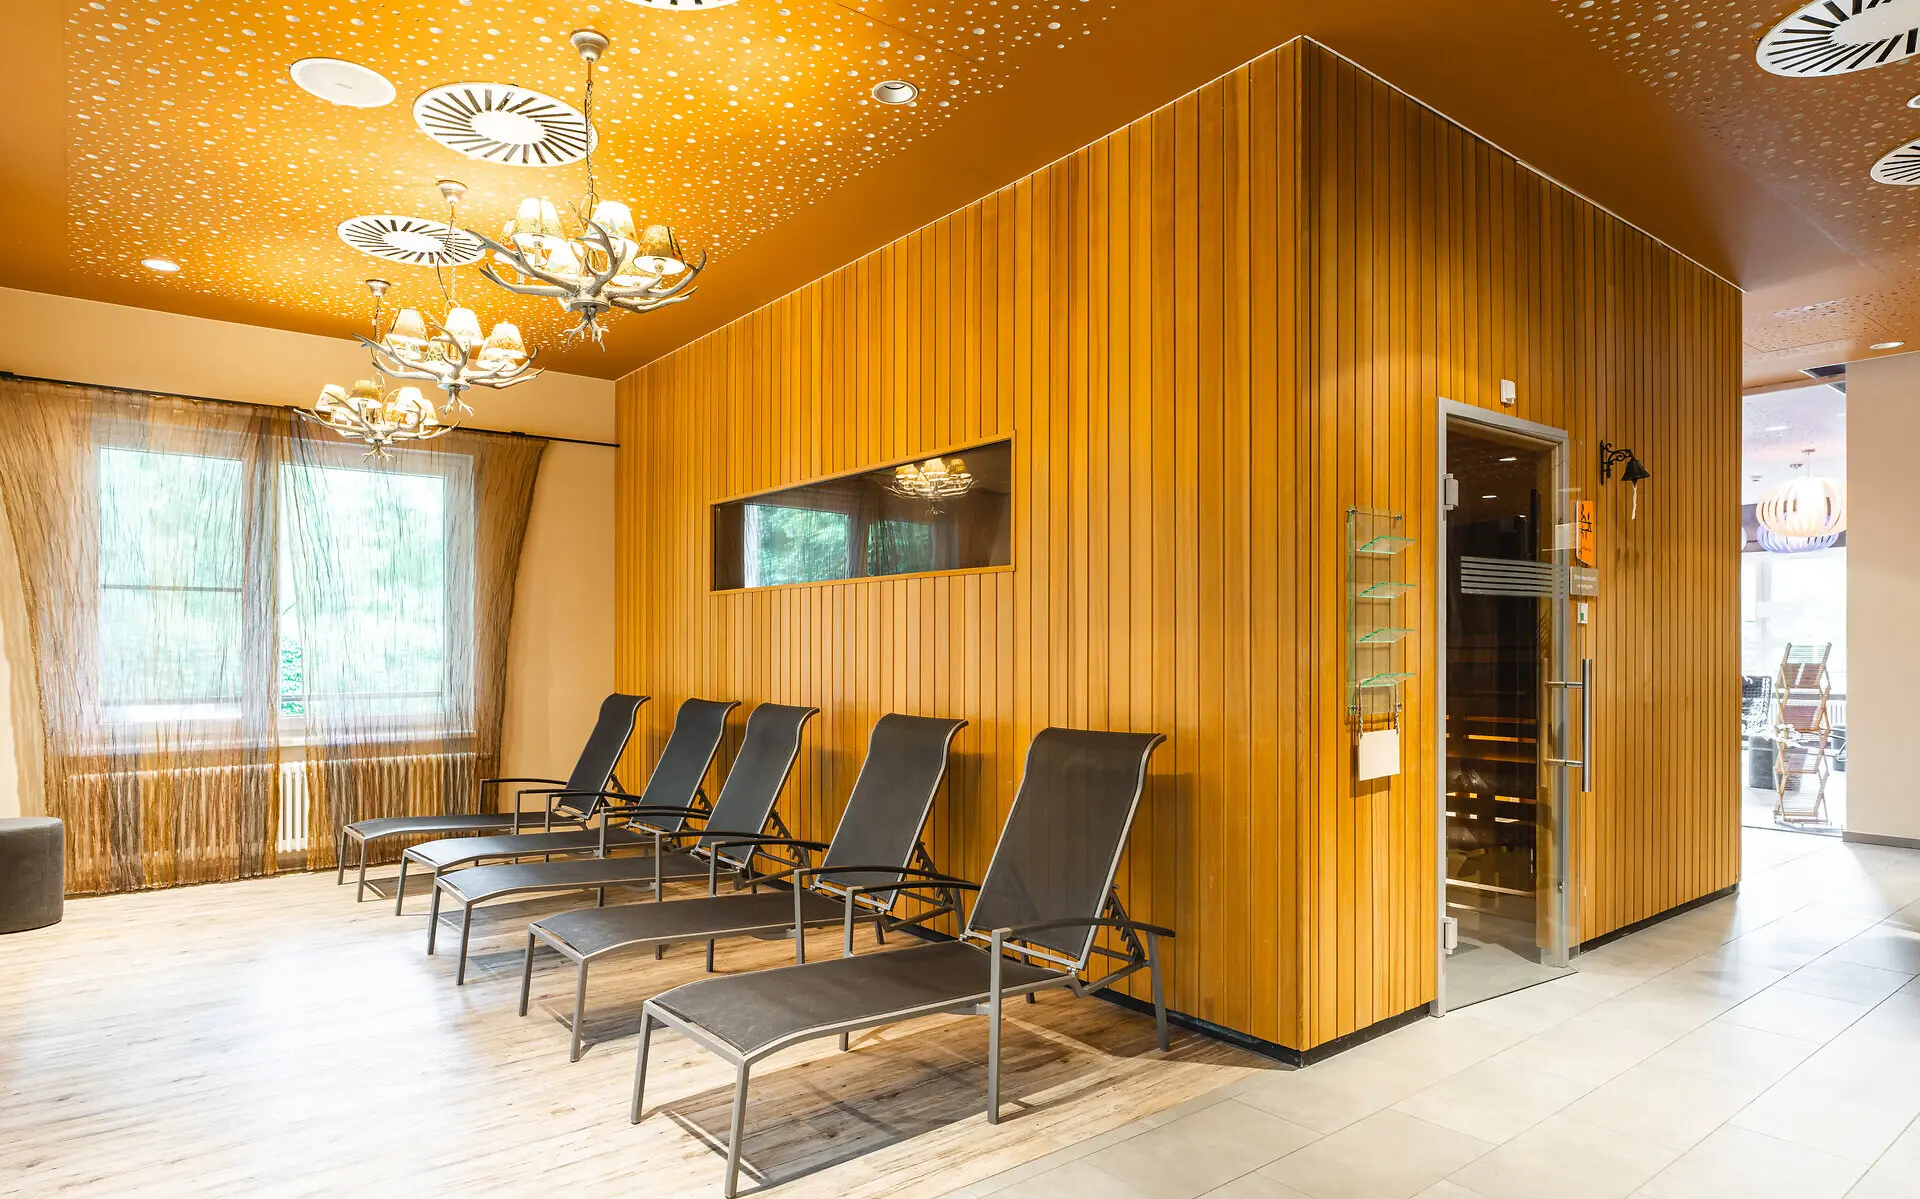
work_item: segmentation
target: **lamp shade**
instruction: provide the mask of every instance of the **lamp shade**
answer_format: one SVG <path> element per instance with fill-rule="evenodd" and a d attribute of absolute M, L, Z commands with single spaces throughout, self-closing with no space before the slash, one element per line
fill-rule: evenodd
<path fill-rule="evenodd" d="M 526 355 L 522 337 L 516 325 L 508 322 L 499 322 L 494 327 L 483 348 L 482 358 L 489 361 L 508 362 L 524 359 Z"/>
<path fill-rule="evenodd" d="M 1779 554 L 1805 553 L 1832 547 L 1838 540 L 1838 533 L 1812 537 L 1796 537 L 1782 536 L 1763 526 L 1756 531 L 1756 542 L 1764 552 Z"/>
<path fill-rule="evenodd" d="M 1846 529 L 1846 501 L 1844 484 L 1818 476 L 1793 478 L 1770 489 L 1755 507 L 1756 520 L 1762 528 L 1784 538 L 1815 538 L 1838 534 Z"/>
<path fill-rule="evenodd" d="M 407 307 L 398 313 L 386 339 L 391 344 L 402 349 L 416 349 L 425 344 L 427 335 L 424 319 L 419 311 Z"/>
<path fill-rule="evenodd" d="M 471 349 L 483 341 L 483 334 L 476 314 L 470 308 L 456 307 L 448 311 L 444 326 L 446 332 L 457 341 L 463 349 Z"/>
<path fill-rule="evenodd" d="M 604 200 L 598 202 L 592 213 L 591 220 L 600 226 L 612 237 L 629 242 L 635 241 L 635 226 L 631 212 L 627 205 L 618 201 Z"/>
<path fill-rule="evenodd" d="M 653 275 L 662 276 L 681 273 L 686 267 L 679 257 L 679 249 L 670 227 L 663 225 L 653 225 L 646 228 L 639 240 L 639 249 L 633 263 L 637 268 Z"/>

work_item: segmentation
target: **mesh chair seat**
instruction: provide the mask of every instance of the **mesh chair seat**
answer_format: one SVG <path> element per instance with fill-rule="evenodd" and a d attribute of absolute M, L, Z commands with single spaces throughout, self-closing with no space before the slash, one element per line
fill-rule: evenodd
<path fill-rule="evenodd" d="M 690 982 L 655 997 L 650 1003 L 750 1058 L 786 1044 L 872 1023 L 895 1021 L 983 1003 L 989 998 L 991 961 L 988 953 L 960 942 L 947 942 Z M 1009 960 L 1002 963 L 1002 992 L 1068 982 L 1069 974 Z"/>
<path fill-rule="evenodd" d="M 405 856 L 436 871 L 491 857 L 534 856 L 552 853 L 596 852 L 601 844 L 601 832 L 593 829 L 450 838 L 429 842 L 408 850 Z M 617 827 L 606 830 L 606 844 L 609 848 L 652 844 L 652 836 Z"/>
<path fill-rule="evenodd" d="M 792 892 L 765 892 L 690 898 L 666 903 L 637 903 L 564 912 L 533 922 L 531 927 L 583 959 L 626 947 L 679 941 L 731 938 L 792 929 L 795 907 Z M 810 925 L 838 924 L 844 919 L 845 903 L 814 892 L 805 892 L 800 896 L 802 919 Z"/>
<path fill-rule="evenodd" d="M 617 857 L 571 859 L 553 862 L 513 863 L 482 865 L 443 876 L 438 885 L 468 903 L 479 903 L 510 894 L 539 891 L 581 890 L 614 885 L 649 883 L 655 878 L 655 861 L 652 853 Z M 707 860 L 681 853 L 663 853 L 658 864 L 659 876 L 664 882 L 708 877 Z"/>

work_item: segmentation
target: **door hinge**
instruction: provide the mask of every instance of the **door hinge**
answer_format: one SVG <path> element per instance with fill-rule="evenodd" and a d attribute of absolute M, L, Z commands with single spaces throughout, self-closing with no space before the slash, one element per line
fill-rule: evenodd
<path fill-rule="evenodd" d="M 1443 511 L 1450 511 L 1459 505 L 1459 482 L 1455 476 L 1448 474 L 1443 477 L 1441 504 Z"/>
<path fill-rule="evenodd" d="M 1457 949 L 1459 941 L 1459 922 L 1457 917 L 1443 916 L 1441 920 L 1441 932 L 1442 946 L 1445 953 L 1450 954 Z"/>

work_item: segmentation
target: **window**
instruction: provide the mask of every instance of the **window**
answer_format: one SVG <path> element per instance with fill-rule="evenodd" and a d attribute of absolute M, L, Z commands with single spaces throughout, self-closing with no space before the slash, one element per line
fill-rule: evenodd
<path fill-rule="evenodd" d="M 1010 488 L 1011 442 L 1000 441 L 917 463 L 904 463 L 715 505 L 713 511 L 713 587 L 720 590 L 1002 566 L 1011 564 Z M 917 495 L 906 483 L 925 466 L 940 474 L 944 492 Z"/>
<path fill-rule="evenodd" d="M 99 585 L 99 709 L 107 724 L 210 723 L 239 721 L 246 706 L 246 680 L 264 676 L 245 667 L 250 652 L 261 667 L 277 657 L 277 693 L 259 701 L 277 704 L 283 734 L 296 739 L 319 703 L 350 707 L 357 716 L 400 722 L 449 719 L 470 697 L 470 664 L 454 647 L 471 643 L 472 605 L 449 586 L 456 571 L 472 568 L 471 463 L 457 456 L 436 455 L 436 473 L 409 469 L 405 456 L 378 470 L 368 469 L 348 450 L 339 465 L 281 464 L 275 477 L 275 508 L 275 540 L 248 559 L 249 515 L 260 506 L 249 493 L 249 468 L 243 458 L 96 446 L 100 516 Z M 271 571 L 272 586 L 248 586 L 248 571 Z"/>
<path fill-rule="evenodd" d="M 100 702 L 104 717 L 112 722 L 237 717 L 240 710 L 244 613 L 243 606 L 242 461 L 236 458 L 157 452 L 105 446 L 96 451 L 100 496 L 99 603 Z"/>

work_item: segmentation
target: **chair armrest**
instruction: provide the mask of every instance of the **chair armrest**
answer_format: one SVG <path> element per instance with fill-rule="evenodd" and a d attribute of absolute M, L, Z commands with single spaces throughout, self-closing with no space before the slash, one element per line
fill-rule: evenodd
<path fill-rule="evenodd" d="M 797 847 L 825 851 L 829 846 L 825 843 L 782 836 L 760 835 L 735 837 L 731 834 L 720 833 L 716 834 L 703 830 L 699 830 L 700 836 L 719 835 L 728 836 L 728 840 L 716 843 L 708 848 L 718 849 L 744 845 L 782 844 Z"/>
<path fill-rule="evenodd" d="M 1176 935 L 1172 929 L 1136 921 L 1101 918 L 1086 919 L 1068 918 L 997 929 L 992 931 L 995 939 L 1022 938 L 1028 934 L 1062 928 L 1100 928 L 1129 929 L 1172 939 Z"/>
<path fill-rule="evenodd" d="M 978 884 L 936 872 L 898 865 L 854 865 L 848 866 L 822 867 L 801 872 L 806 876 L 817 877 L 840 873 L 883 873 L 903 877 L 903 882 L 876 886 L 867 889 L 887 890 L 902 886 L 906 876 L 932 881 L 939 885 L 977 891 L 981 888 Z"/>
<path fill-rule="evenodd" d="M 505 783 L 545 783 L 564 788 L 567 784 L 564 780 L 536 777 L 490 777 L 479 780 L 477 786 L 484 787 L 491 785 Z"/>

